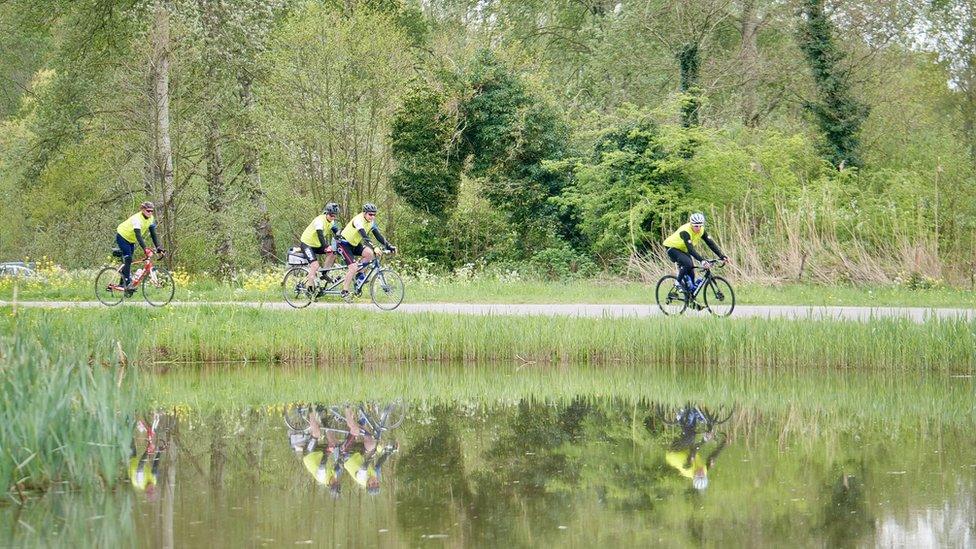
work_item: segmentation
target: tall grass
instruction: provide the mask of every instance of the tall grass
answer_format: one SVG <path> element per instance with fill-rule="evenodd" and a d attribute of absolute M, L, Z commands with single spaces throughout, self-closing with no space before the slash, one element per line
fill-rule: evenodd
<path fill-rule="evenodd" d="M 24 310 L 17 318 L 0 321 L 43 329 L 71 341 L 120 340 L 129 352 L 161 361 L 233 361 L 342 363 L 417 362 L 475 362 L 645 365 L 650 368 L 665 366 L 764 369 L 826 369 L 830 368 L 957 371 L 972 372 L 976 363 L 976 322 L 944 319 L 917 324 L 908 320 L 882 319 L 865 322 L 695 318 L 598 319 L 453 315 L 449 314 L 396 314 L 344 309 L 286 311 L 224 306 L 162 309 L 118 309 Z"/>
<path fill-rule="evenodd" d="M 77 350 L 62 344 L 63 340 L 45 330 L 29 331 L 20 329 L 0 340 L 0 489 L 20 492 L 47 489 L 61 482 L 73 487 L 111 486 L 119 476 L 119 468 L 125 457 L 131 435 L 123 414 L 134 404 L 134 382 L 124 380 L 114 359 L 106 363 L 89 354 L 90 347 L 84 346 Z"/>

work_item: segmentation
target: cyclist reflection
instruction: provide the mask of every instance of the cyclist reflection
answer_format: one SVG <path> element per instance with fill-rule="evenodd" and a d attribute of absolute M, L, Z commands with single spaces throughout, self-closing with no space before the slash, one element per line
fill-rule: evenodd
<path fill-rule="evenodd" d="M 175 424 L 176 419 L 159 412 L 153 412 L 151 420 L 148 424 L 143 418 L 138 419 L 132 441 L 128 473 L 130 482 L 136 490 L 144 492 L 150 501 L 156 500 L 156 486 L 162 457 L 167 448 L 169 441 L 169 434 Z M 136 450 L 141 434 L 145 434 L 145 448 L 141 454 Z"/>
<path fill-rule="evenodd" d="M 683 476 L 692 480 L 692 486 L 701 492 L 707 488 L 709 481 L 708 476 L 709 470 L 713 468 L 717 459 L 727 444 L 727 436 L 723 433 L 716 433 L 716 427 L 731 418 L 731 409 L 726 412 L 723 408 L 713 411 L 703 406 L 694 406 L 687 404 L 670 417 L 661 417 L 667 423 L 681 427 L 681 433 L 673 442 L 665 454 L 665 462 L 675 469 Z M 708 455 L 704 455 L 707 449 Z"/>
<path fill-rule="evenodd" d="M 296 405 L 285 409 L 285 422 L 289 429 L 289 443 L 295 452 L 303 455 L 302 460 L 305 467 L 318 483 L 329 487 L 332 496 L 338 498 L 341 494 L 341 480 L 344 471 L 371 496 L 379 493 L 383 465 L 390 456 L 398 450 L 398 445 L 395 441 L 389 442 L 387 432 L 399 426 L 403 422 L 404 410 L 400 403 L 381 405 L 363 403 L 357 406 Z"/>

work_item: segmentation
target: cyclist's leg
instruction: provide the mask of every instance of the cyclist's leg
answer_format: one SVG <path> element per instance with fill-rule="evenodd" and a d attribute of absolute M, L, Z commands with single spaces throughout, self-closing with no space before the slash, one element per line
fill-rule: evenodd
<path fill-rule="evenodd" d="M 116 243 L 120 248 L 122 255 L 123 264 L 121 273 L 122 277 L 121 283 L 124 285 L 130 284 L 131 280 L 131 266 L 135 248 L 135 244 L 129 242 L 119 234 L 117 232 L 116 239 Z"/>
<path fill-rule="evenodd" d="M 312 288 L 315 284 L 315 275 L 318 268 L 318 264 L 316 252 L 316 249 L 302 242 L 300 246 L 305 257 L 309 262 L 309 266 L 306 283 L 306 287 Z"/>
<path fill-rule="evenodd" d="M 339 250 L 348 266 L 346 274 L 343 283 L 343 292 L 348 292 L 353 279 L 358 271 L 359 263 L 355 260 L 357 248 L 361 248 L 361 245 L 354 247 L 346 241 L 339 242 Z"/>
<path fill-rule="evenodd" d="M 668 257 L 678 265 L 678 278 L 687 290 L 691 288 L 690 283 L 693 283 L 694 277 L 694 264 L 693 259 L 690 255 L 675 248 L 668 248 Z"/>

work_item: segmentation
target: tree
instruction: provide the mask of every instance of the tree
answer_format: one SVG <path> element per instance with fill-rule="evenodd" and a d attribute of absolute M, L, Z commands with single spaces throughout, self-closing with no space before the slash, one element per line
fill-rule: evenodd
<path fill-rule="evenodd" d="M 976 167 L 976 0 L 931 0 L 927 14 L 927 32 L 934 42 L 940 57 L 949 64 L 951 75 L 951 85 L 961 94 L 960 110 L 963 120 L 962 136 L 969 145 L 971 160 Z"/>
<path fill-rule="evenodd" d="M 825 0 L 803 0 L 800 13 L 800 22 L 797 40 L 810 68 L 820 100 L 807 102 L 806 107 L 813 115 L 826 141 L 824 155 L 837 168 L 861 166 L 859 133 L 862 124 L 868 115 L 869 108 L 854 97 L 848 75 L 842 68 L 843 53 L 835 43 L 833 23 L 825 9 Z"/>
<path fill-rule="evenodd" d="M 700 113 L 704 91 L 701 80 L 702 55 L 714 38 L 714 33 L 729 17 L 731 0 L 679 0 L 675 2 L 660 2 L 656 0 L 644 0 L 641 18 L 643 28 L 660 42 L 674 57 L 678 64 L 679 72 L 680 91 L 683 96 L 682 109 L 682 124 L 687 127 L 700 125 Z"/>
<path fill-rule="evenodd" d="M 459 130 L 458 112 L 450 112 L 447 96 L 426 85 L 421 85 L 414 88 L 407 96 L 395 115 L 391 127 L 391 149 L 396 166 L 391 176 L 391 182 L 394 190 L 407 204 L 420 211 L 438 217 L 442 216 L 457 204 L 462 164 L 457 149 L 457 137 Z"/>

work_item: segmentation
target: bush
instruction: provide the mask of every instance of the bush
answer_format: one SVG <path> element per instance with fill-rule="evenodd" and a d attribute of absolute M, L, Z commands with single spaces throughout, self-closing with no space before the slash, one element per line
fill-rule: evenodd
<path fill-rule="evenodd" d="M 598 269 L 597 265 L 586 255 L 578 253 L 568 246 L 548 248 L 535 253 L 529 263 L 537 275 L 544 279 L 551 280 L 565 280 L 586 278 L 597 273 Z"/>

